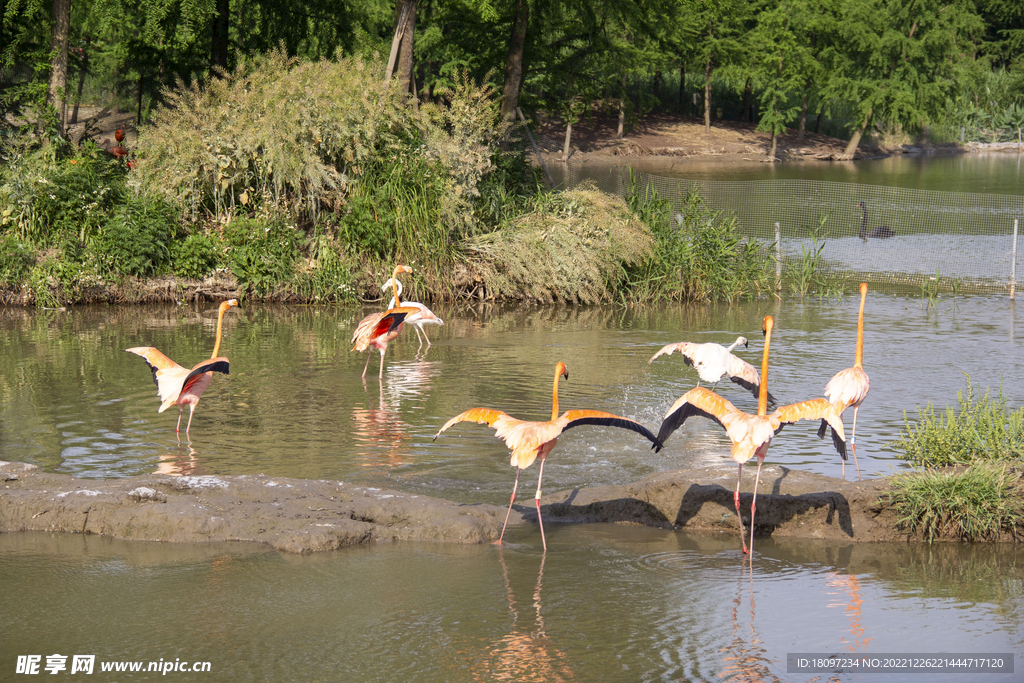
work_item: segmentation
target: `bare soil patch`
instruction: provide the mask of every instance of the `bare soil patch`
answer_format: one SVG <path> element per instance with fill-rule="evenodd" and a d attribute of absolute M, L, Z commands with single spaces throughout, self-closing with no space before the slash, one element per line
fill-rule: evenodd
<path fill-rule="evenodd" d="M 715 121 L 707 132 L 702 119 L 653 113 L 642 118 L 621 138 L 617 137 L 617 117 L 596 115 L 587 118 L 574 125 L 570 143 L 570 161 L 584 161 L 615 157 L 648 157 L 665 156 L 712 160 L 767 162 L 772 138 L 768 133 L 755 130 L 755 124 L 729 121 Z M 833 160 L 842 158 L 847 141 L 806 130 L 802 138 L 796 130 L 790 129 L 778 139 L 775 161 Z M 542 118 L 534 131 L 545 158 L 551 161 L 561 160 L 566 126 L 559 120 Z M 955 145 L 917 145 L 885 150 L 862 142 L 853 159 L 873 158 L 906 153 L 956 152 L 961 150 Z"/>

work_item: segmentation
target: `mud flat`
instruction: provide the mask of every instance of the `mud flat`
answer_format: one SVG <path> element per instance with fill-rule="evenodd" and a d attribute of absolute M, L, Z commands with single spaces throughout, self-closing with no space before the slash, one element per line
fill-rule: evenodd
<path fill-rule="evenodd" d="M 100 534 L 121 539 L 179 542 L 246 541 L 265 543 L 283 551 L 302 553 L 324 551 L 361 543 L 421 540 L 461 543 L 482 543 L 497 540 L 505 512 L 504 506 L 460 504 L 426 496 L 324 480 L 306 480 L 258 475 L 177 477 L 157 474 L 110 480 L 77 479 L 67 475 L 47 473 L 30 464 L 0 461 L 0 533 L 18 531 L 51 531 Z M 739 533 L 732 497 L 736 473 L 731 467 L 659 472 L 635 483 L 562 491 L 541 499 L 546 523 L 632 523 L 696 533 Z M 763 468 L 757 503 L 757 535 L 848 542 L 918 540 L 899 528 L 897 516 L 887 503 L 885 478 L 854 482 L 768 465 Z M 537 523 L 532 503 L 515 507 L 509 524 Z M 747 526 L 754 472 L 745 473 L 741 504 Z"/>

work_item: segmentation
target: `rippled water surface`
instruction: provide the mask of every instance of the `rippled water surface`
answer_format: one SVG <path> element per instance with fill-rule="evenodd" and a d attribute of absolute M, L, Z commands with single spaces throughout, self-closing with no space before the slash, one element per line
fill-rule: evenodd
<path fill-rule="evenodd" d="M 0 602 L 0 679 L 7 680 L 18 654 L 97 654 L 98 660 L 210 661 L 214 680 L 489 681 L 827 680 L 831 674 L 789 674 L 785 665 L 788 652 L 1023 652 L 1022 553 L 1017 547 L 846 545 L 759 540 L 754 564 L 743 563 L 734 535 L 709 538 L 629 526 L 549 525 L 546 558 L 535 526 L 511 528 L 506 548 L 400 544 L 297 557 L 239 544 L 200 546 L 119 543 L 96 537 L 0 534 L 0 574 L 8 598 Z M 647 309 L 435 307 L 447 325 L 430 330 L 435 346 L 420 351 L 410 330 L 390 347 L 382 382 L 373 358 L 366 382 L 360 379 L 365 356 L 349 352 L 350 331 L 367 310 L 247 305 L 227 315 L 222 353 L 231 359 L 231 375 L 218 375 L 200 402 L 189 442 L 174 437 L 175 409 L 160 414 L 149 369 L 123 348 L 152 344 L 186 365 L 209 356 L 216 324 L 214 306 L 92 307 L 40 312 L 0 310 L 0 447 L 3 457 L 82 477 L 121 477 L 149 472 L 268 475 L 339 479 L 473 502 L 506 504 L 513 477 L 505 446 L 484 426 L 465 422 L 430 440 L 446 419 L 472 406 L 492 406 L 526 419 L 547 419 L 554 363 L 566 361 L 571 377 L 560 389 L 562 408 L 594 408 L 630 416 L 656 429 L 669 405 L 698 379 L 677 355 L 646 363 L 660 345 L 681 340 L 729 342 L 742 333 L 751 343 L 740 355 L 759 364 L 762 316 L 777 317 L 768 384 L 785 403 L 818 396 L 829 376 L 853 363 L 857 300 L 850 298 Z M 943 297 L 932 307 L 918 299 L 870 293 L 866 308 L 864 363 L 873 383 L 858 420 L 858 458 L 867 477 L 904 469 L 892 443 L 919 406 L 954 404 L 968 372 L 977 387 L 1002 388 L 1011 407 L 1024 401 L 1023 325 L 1012 303 L 1001 297 Z M 628 482 L 668 469 L 715 466 L 734 471 L 724 433 L 708 420 L 692 419 L 656 455 L 632 432 L 584 426 L 564 434 L 545 468 L 545 490 Z M 841 466 L 828 440 L 818 441 L 813 424 L 788 426 L 772 444 L 768 461 L 838 477 Z M 718 388 L 742 409 L 755 410 L 755 397 L 728 382 Z M 839 680 L 896 681 L 904 677 L 842 673 Z M 947 674 L 942 680 L 1002 680 Z M 537 475 L 535 467 L 522 475 L 527 488 Z"/>
<path fill-rule="evenodd" d="M 151 344 L 187 366 L 209 356 L 216 316 L 213 307 L 76 308 L 65 312 L 0 311 L 3 350 L 0 376 L 0 443 L 5 459 L 29 461 L 50 470 L 86 477 L 121 477 L 156 471 L 198 474 L 244 474 L 325 478 L 389 486 L 470 502 L 504 503 L 513 477 L 504 444 L 485 426 L 464 422 L 431 440 L 446 419 L 474 406 L 496 407 L 522 419 L 548 419 L 554 364 L 564 360 L 571 376 L 560 388 L 561 409 L 592 408 L 628 416 L 656 429 L 671 403 L 697 382 L 696 372 L 675 355 L 646 362 L 664 344 L 681 341 L 729 343 L 741 334 L 751 341 L 739 354 L 758 367 L 762 349 L 761 320 L 769 312 L 777 318 L 768 385 L 782 403 L 817 397 L 832 374 L 853 364 L 858 299 L 850 298 L 632 310 L 617 308 L 437 308 L 447 324 L 431 330 L 434 346 L 418 350 L 414 333 L 407 331 L 388 350 L 383 381 L 378 380 L 376 356 L 364 383 L 360 376 L 366 357 L 349 351 L 350 332 L 364 310 L 247 305 L 227 313 L 222 353 L 231 358 L 231 375 L 217 375 L 197 408 L 189 441 L 175 437 L 176 409 L 157 414 L 156 388 L 143 360 L 122 349 Z M 857 420 L 858 458 L 866 476 L 884 475 L 905 468 L 892 445 L 904 427 L 904 411 L 915 417 L 920 406 L 954 404 L 969 375 L 977 388 L 1001 389 L 1012 406 L 1024 400 L 1023 317 L 1002 297 L 941 298 L 932 307 L 918 299 L 871 293 L 866 304 L 864 364 L 873 384 Z M 624 430 L 588 427 L 566 432 L 545 468 L 545 490 L 630 482 L 666 469 L 730 465 L 726 434 L 710 421 L 693 418 L 656 455 L 638 435 Z M 828 441 L 814 438 L 815 424 L 789 426 L 773 443 L 769 461 L 838 477 L 840 464 Z M 756 398 L 727 380 L 718 389 L 741 409 L 756 411 Z"/>
<path fill-rule="evenodd" d="M 117 542 L 102 537 L 36 534 L 0 534 L 0 571 L 8 599 L 1 601 L 0 664 L 8 681 L 18 654 L 96 654 L 96 680 L 338 681 L 814 681 L 1011 681 L 1020 675 L 924 674 L 788 673 L 787 654 L 807 651 L 842 657 L 866 653 L 1021 653 L 1024 645 L 1024 555 L 1014 546 L 905 545 L 762 541 L 754 563 L 743 561 L 733 536 L 697 539 L 669 531 L 614 525 L 552 525 L 547 555 L 540 554 L 533 532 L 516 528 L 507 547 L 413 543 L 354 548 L 311 556 L 292 556 L 241 544 L 173 545 Z M 103 661 L 154 661 L 210 662 L 210 674 L 102 674 Z"/>

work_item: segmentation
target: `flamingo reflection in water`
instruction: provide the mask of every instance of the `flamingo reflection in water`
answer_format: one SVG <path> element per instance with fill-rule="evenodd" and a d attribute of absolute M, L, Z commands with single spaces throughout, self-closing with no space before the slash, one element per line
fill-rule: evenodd
<path fill-rule="evenodd" d="M 541 594 L 545 555 L 541 556 L 536 583 L 534 587 L 532 622 L 521 616 L 510 581 L 503 551 L 498 550 L 507 594 L 509 610 L 513 622 L 512 631 L 486 649 L 487 662 L 485 666 L 474 667 L 475 680 L 498 681 L 514 681 L 518 683 L 555 683 L 575 680 L 575 675 L 568 662 L 566 653 L 556 648 L 546 633 L 542 612 Z"/>
<path fill-rule="evenodd" d="M 352 409 L 352 427 L 353 441 L 357 447 L 356 458 L 361 466 L 369 468 L 389 468 L 407 463 L 410 459 L 409 449 L 404 445 L 413 433 L 411 426 L 402 419 L 399 406 L 403 400 L 415 401 L 426 395 L 435 377 L 440 374 L 439 362 L 414 361 L 392 363 L 389 369 L 389 383 L 379 385 L 380 390 L 375 408 L 368 391 L 365 405 L 355 405 Z"/>
<path fill-rule="evenodd" d="M 852 638 L 852 642 L 845 637 L 840 640 L 849 652 L 866 651 L 868 644 L 874 639 L 865 637 L 866 629 L 861 623 L 861 606 L 864 601 L 860 594 L 860 581 L 856 575 L 842 575 L 833 572 L 832 578 L 828 582 L 828 586 L 840 589 L 841 593 L 847 597 L 848 601 L 839 600 L 829 603 L 827 607 L 842 607 L 848 615 Z M 831 596 L 839 593 L 830 592 Z"/>
<path fill-rule="evenodd" d="M 739 573 L 738 587 L 731 612 L 732 642 L 719 650 L 724 653 L 723 660 L 724 668 L 718 677 L 733 681 L 745 682 L 780 681 L 778 677 L 772 674 L 769 667 L 776 660 L 769 656 L 766 647 L 755 626 L 756 610 L 753 580 L 753 565 L 752 560 L 749 564 L 747 595 L 749 599 L 749 640 L 743 635 L 743 628 L 740 623 L 740 610 L 742 606 L 744 592 L 742 585 L 744 572 Z M 748 560 L 744 557 L 743 564 L 748 566 Z"/>
<path fill-rule="evenodd" d="M 179 449 L 178 453 L 170 452 L 160 456 L 154 473 L 175 476 L 193 476 L 213 473 L 201 467 L 201 461 L 196 457 L 197 453 L 190 442 L 184 443 L 178 442 Z M 186 448 L 188 452 L 184 453 Z"/>

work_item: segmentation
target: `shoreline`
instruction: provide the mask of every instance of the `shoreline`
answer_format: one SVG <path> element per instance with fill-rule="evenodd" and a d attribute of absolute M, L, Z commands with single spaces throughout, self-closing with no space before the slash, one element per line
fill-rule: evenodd
<path fill-rule="evenodd" d="M 487 504 L 460 504 L 423 495 L 331 481 L 248 475 L 176 476 L 153 474 L 110 480 L 83 479 L 45 472 L 32 464 L 0 461 L 0 533 L 31 531 L 96 534 L 117 539 L 185 543 L 244 541 L 266 544 L 280 551 L 298 553 L 322 552 L 359 544 L 417 540 L 477 544 L 497 540 L 507 507 Z M 543 496 L 541 502 L 545 523 L 628 523 L 684 533 L 736 535 L 739 530 L 732 499 L 734 475 L 731 467 L 660 472 L 629 484 L 567 490 Z M 758 495 L 758 536 L 849 542 L 923 542 L 918 536 L 900 529 L 896 513 L 883 498 L 889 484 L 886 478 L 853 482 L 766 464 Z M 532 505 L 514 505 L 509 525 L 537 524 Z M 748 511 L 752 496 L 752 481 L 745 480 L 740 503 Z M 1013 541 L 1012 534 L 1003 534 L 992 542 Z"/>

